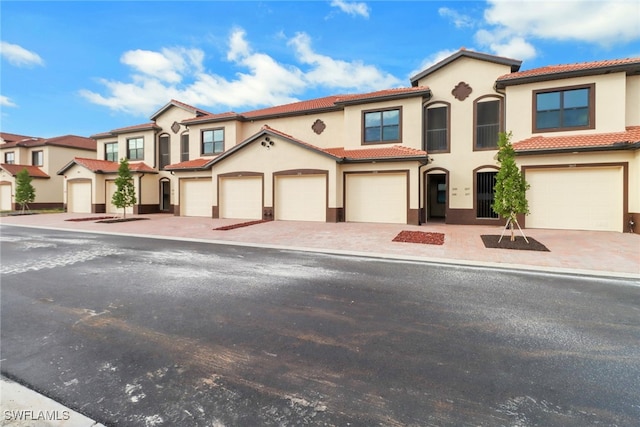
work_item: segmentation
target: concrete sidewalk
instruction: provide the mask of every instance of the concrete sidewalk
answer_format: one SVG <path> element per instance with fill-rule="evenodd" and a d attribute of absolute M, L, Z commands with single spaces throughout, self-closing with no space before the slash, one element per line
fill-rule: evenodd
<path fill-rule="evenodd" d="M 0 380 L 0 407 L 2 411 L 0 425 L 7 427 L 104 427 L 103 424 L 98 423 L 81 414 L 74 411 L 32 390 L 2 376 Z"/>
<path fill-rule="evenodd" d="M 522 250 L 489 249 L 484 246 L 480 235 L 501 235 L 503 225 L 489 226 L 474 226 L 433 223 L 417 226 L 397 224 L 332 223 L 281 221 L 274 221 L 223 231 L 214 228 L 245 222 L 241 220 L 181 217 L 165 214 L 134 216 L 145 220 L 108 224 L 95 222 L 105 214 L 76 214 L 62 213 L 1 217 L 0 224 L 14 225 L 161 238 L 311 251 L 339 254 L 370 256 L 383 258 L 526 269 L 530 270 L 629 278 L 640 278 L 640 235 L 626 233 L 564 230 L 526 229 L 525 233 L 547 247 L 549 252 Z M 392 242 L 395 236 L 404 230 L 442 233 L 445 237 L 444 245 Z M 79 219 L 87 221 L 69 221 Z"/>

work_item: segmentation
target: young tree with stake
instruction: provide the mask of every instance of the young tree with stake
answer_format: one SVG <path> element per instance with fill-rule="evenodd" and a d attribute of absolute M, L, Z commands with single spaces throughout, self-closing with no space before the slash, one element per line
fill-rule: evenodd
<path fill-rule="evenodd" d="M 504 132 L 499 135 L 497 160 L 500 164 L 500 169 L 496 177 L 496 183 L 494 187 L 494 202 L 492 206 L 493 210 L 506 220 L 505 230 L 509 227 L 511 231 L 511 241 L 515 241 L 514 228 L 514 224 L 517 225 L 525 240 L 528 243 L 527 239 L 519 225 L 517 219 L 518 214 L 529 215 L 528 203 L 526 196 L 526 191 L 531 187 L 526 182 L 515 162 L 515 151 L 511 143 L 511 132 L 507 133 Z"/>
<path fill-rule="evenodd" d="M 15 202 L 21 206 L 21 213 L 24 215 L 25 209 L 29 210 L 28 205 L 29 203 L 33 203 L 35 199 L 35 189 L 31 183 L 32 178 L 25 167 L 21 171 L 16 174 L 15 184 L 16 184 L 15 198 Z"/>
<path fill-rule="evenodd" d="M 123 209 L 123 218 L 126 218 L 126 208 L 134 205 L 136 202 L 135 188 L 128 161 L 126 158 L 122 158 L 118 170 L 118 176 L 115 181 L 116 189 L 113 195 L 112 200 L 113 205 Z"/>

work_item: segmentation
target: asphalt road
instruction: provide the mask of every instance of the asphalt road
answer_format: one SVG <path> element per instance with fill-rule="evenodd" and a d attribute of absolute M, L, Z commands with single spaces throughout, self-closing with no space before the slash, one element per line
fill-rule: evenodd
<path fill-rule="evenodd" d="M 1 372 L 104 424 L 118 426 L 289 426 L 312 425 L 349 426 L 573 426 L 598 425 L 632 426 L 640 424 L 640 290 L 637 282 L 340 256 L 267 249 L 39 230 L 1 226 Z"/>

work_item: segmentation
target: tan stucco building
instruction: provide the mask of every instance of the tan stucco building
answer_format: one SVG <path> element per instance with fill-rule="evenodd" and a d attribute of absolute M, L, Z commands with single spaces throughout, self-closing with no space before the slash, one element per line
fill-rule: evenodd
<path fill-rule="evenodd" d="M 35 192 L 35 202 L 28 205 L 32 209 L 62 208 L 64 204 L 64 179 L 56 174 L 63 166 L 76 156 L 91 157 L 95 158 L 96 152 L 96 141 L 92 139 L 73 135 L 69 135 L 52 138 L 40 138 L 1 132 L 0 137 L 0 200 L 0 211 L 7 211 L 16 209 L 14 198 L 15 192 L 15 175 L 25 168 L 29 172 Z"/>
<path fill-rule="evenodd" d="M 134 213 L 171 212 L 175 215 L 246 219 L 411 223 L 501 224 L 491 207 L 494 181 L 499 166 L 496 160 L 498 132 L 511 131 L 519 162 L 532 186 L 528 193 L 531 215 L 521 221 L 528 227 L 627 231 L 628 218 L 640 219 L 640 58 L 541 68 L 520 72 L 521 61 L 462 50 L 411 78 L 411 86 L 363 94 L 332 96 L 241 113 L 230 112 L 215 114 L 172 100 L 151 117 L 151 122 L 98 134 L 97 160 L 75 159 L 58 172 L 64 176 L 67 210 L 81 212 L 116 212 L 110 201 L 119 158 L 130 159 L 138 198 Z"/>

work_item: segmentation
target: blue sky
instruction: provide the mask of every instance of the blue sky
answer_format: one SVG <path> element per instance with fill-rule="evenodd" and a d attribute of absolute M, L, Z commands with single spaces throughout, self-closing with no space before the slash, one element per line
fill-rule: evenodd
<path fill-rule="evenodd" d="M 636 0 L 498 1 L 261 1 L 139 1 L 41 2 L 4 0 L 0 2 L 0 131 L 45 138 L 69 134 L 87 136 L 121 127 L 148 122 L 151 115 L 173 98 L 211 112 L 244 111 L 329 95 L 359 93 L 410 85 L 410 77 L 461 48 L 523 60 L 522 70 L 548 65 L 640 56 L 640 2 Z"/>

